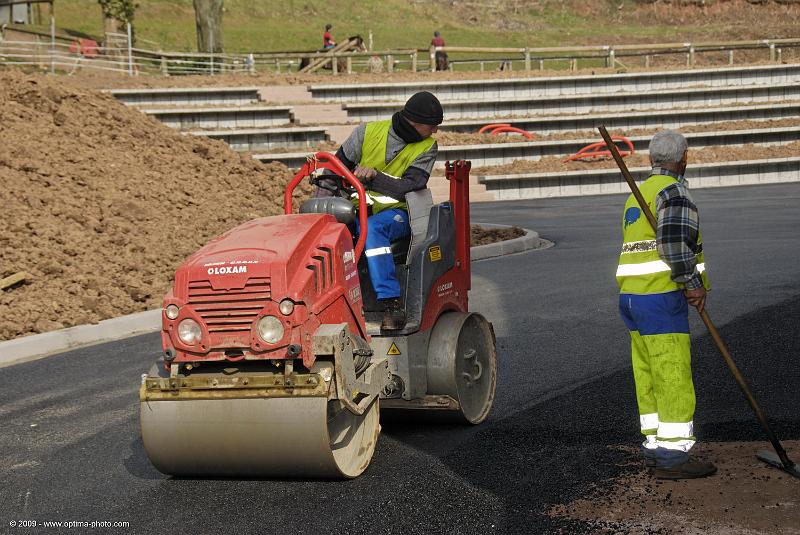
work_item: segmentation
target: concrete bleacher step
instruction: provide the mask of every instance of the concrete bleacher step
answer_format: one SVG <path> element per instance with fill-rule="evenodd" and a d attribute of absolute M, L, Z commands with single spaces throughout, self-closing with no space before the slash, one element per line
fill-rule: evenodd
<path fill-rule="evenodd" d="M 633 129 L 654 128 L 679 128 L 690 125 L 715 123 L 725 121 L 761 121 L 776 120 L 800 116 L 800 102 L 739 106 L 648 110 L 644 111 L 589 114 L 564 114 L 553 116 L 541 116 L 483 119 L 471 119 L 447 121 L 440 126 L 440 130 L 453 132 L 474 133 L 488 123 L 509 123 L 518 128 L 538 134 L 549 134 L 583 130 L 593 130 L 602 124 L 609 128 Z"/>
<path fill-rule="evenodd" d="M 120 89 L 109 90 L 108 92 L 116 98 L 127 105 L 156 107 L 167 106 L 240 106 L 260 103 L 259 88 L 255 87 L 195 87 L 193 88 L 154 88 Z"/>
<path fill-rule="evenodd" d="M 234 151 L 262 151 L 278 149 L 302 149 L 309 150 L 321 143 L 330 140 L 325 127 L 278 127 L 276 128 L 250 129 L 200 130 L 188 132 L 189 134 L 208 137 L 226 142 Z"/>
<path fill-rule="evenodd" d="M 404 82 L 397 83 L 313 84 L 308 87 L 309 93 L 315 100 L 333 102 L 402 102 L 418 91 L 430 91 L 444 101 L 467 99 L 495 100 L 519 97 L 559 96 L 592 93 L 638 92 L 703 86 L 710 87 L 726 87 L 756 84 L 782 84 L 800 81 L 800 64 L 778 65 L 773 64 L 756 66 L 635 72 L 629 73 L 581 75 L 548 77 L 534 76 L 503 79 L 448 80 Z"/>
<path fill-rule="evenodd" d="M 771 85 L 763 84 L 746 86 L 711 88 L 697 88 L 657 91 L 536 97 L 520 97 L 501 99 L 482 99 L 443 101 L 444 114 L 449 120 L 468 119 L 491 119 L 486 122 L 495 122 L 493 118 L 522 117 L 551 114 L 579 114 L 597 112 L 619 112 L 637 110 L 692 108 L 773 102 L 781 102 L 800 99 L 800 83 Z M 378 120 L 389 116 L 397 107 L 397 103 L 349 103 L 342 105 L 353 120 L 366 121 Z"/>
<path fill-rule="evenodd" d="M 283 106 L 255 105 L 257 106 L 246 106 L 192 107 L 175 108 L 163 109 L 142 109 L 141 111 L 157 119 L 167 125 L 181 130 L 202 129 L 251 128 L 271 127 L 291 124 L 293 118 L 291 106 Z"/>

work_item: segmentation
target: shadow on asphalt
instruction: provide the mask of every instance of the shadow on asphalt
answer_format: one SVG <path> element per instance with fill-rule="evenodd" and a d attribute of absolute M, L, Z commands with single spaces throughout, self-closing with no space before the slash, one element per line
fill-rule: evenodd
<path fill-rule="evenodd" d="M 556 529 L 572 532 L 588 531 L 590 526 L 571 521 L 549 519 L 545 513 L 551 504 L 565 503 L 607 488 L 612 478 L 642 469 L 639 459 L 618 446 L 636 447 L 639 439 L 632 373 L 626 370 L 598 380 L 497 421 L 489 420 L 477 429 L 388 422 L 383 430 L 395 439 L 436 457 L 458 476 L 502 499 L 505 504 L 505 530 L 512 532 L 551 532 Z M 800 295 L 776 305 L 764 308 L 739 318 L 719 329 L 723 338 L 770 420 L 773 429 L 781 440 L 800 438 L 800 367 L 797 360 L 800 349 L 797 327 L 800 323 Z M 708 333 L 703 332 L 693 338 L 694 375 L 697 400 L 695 427 L 699 440 L 716 441 L 768 441 Z M 800 452 L 788 452 L 797 460 Z"/>

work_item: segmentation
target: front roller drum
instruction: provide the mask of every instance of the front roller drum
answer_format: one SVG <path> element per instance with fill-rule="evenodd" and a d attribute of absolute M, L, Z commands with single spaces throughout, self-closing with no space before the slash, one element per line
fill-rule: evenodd
<path fill-rule="evenodd" d="M 460 409 L 460 416 L 469 423 L 478 424 L 487 418 L 494 400 L 497 375 L 495 339 L 491 324 L 480 314 L 472 313 L 449 312 L 440 316 L 433 328 L 429 344 L 427 367 L 428 394 L 450 396 L 458 402 Z"/>
<path fill-rule="evenodd" d="M 141 429 L 144 446 L 148 456 L 155 467 L 165 474 L 184 476 L 295 477 L 355 478 L 366 469 L 372 457 L 380 430 L 378 399 L 359 417 L 341 406 L 339 401 L 320 397 L 276 397 L 268 398 L 141 401 Z"/>

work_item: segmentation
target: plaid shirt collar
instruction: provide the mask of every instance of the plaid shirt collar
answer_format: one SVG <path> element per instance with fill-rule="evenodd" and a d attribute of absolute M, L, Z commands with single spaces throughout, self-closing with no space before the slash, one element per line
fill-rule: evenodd
<path fill-rule="evenodd" d="M 678 180 L 678 182 L 682 184 L 686 184 L 687 182 L 684 176 L 673 172 L 667 169 L 659 167 L 653 167 L 650 176 L 659 175 L 672 177 Z"/>

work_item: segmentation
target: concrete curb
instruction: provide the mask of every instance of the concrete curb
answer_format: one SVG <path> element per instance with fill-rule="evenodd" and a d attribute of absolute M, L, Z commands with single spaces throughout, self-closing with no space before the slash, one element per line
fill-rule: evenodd
<path fill-rule="evenodd" d="M 71 349 L 92 345 L 155 331 L 160 329 L 161 309 L 156 309 L 101 321 L 97 324 L 76 326 L 40 334 L 22 337 L 0 343 L 0 368 L 11 365 L 48 356 Z"/>
<path fill-rule="evenodd" d="M 161 308 L 101 321 L 97 324 L 77 326 L 0 342 L 0 368 L 46 357 L 69 350 L 121 339 L 137 335 L 158 331 L 161 327 Z M 471 256 L 474 261 L 511 254 L 542 247 L 542 243 L 550 244 L 545 240 L 541 240 L 536 232 L 526 229 L 526 235 L 515 239 L 475 247 L 471 249 Z M 479 223 L 484 227 L 499 228 L 508 226 Z"/>
<path fill-rule="evenodd" d="M 525 229 L 525 235 L 517 238 L 474 247 L 471 248 L 471 260 L 476 261 L 523 252 L 528 250 L 548 248 L 554 244 L 539 237 L 538 233 L 529 229 Z M 502 225 L 476 222 L 472 224 L 487 228 L 510 228 L 510 225 Z"/>

